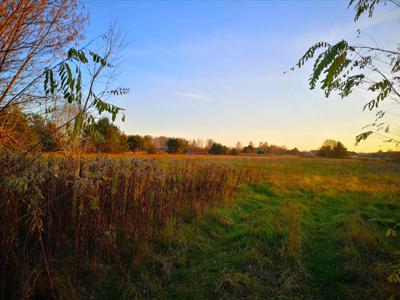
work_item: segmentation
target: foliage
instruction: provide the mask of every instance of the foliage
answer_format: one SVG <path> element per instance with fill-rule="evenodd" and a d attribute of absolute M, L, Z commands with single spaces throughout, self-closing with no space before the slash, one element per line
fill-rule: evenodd
<path fill-rule="evenodd" d="M 151 143 L 152 144 L 148 144 L 146 147 L 146 150 L 148 154 L 153 154 L 157 153 L 157 149 L 155 144 Z"/>
<path fill-rule="evenodd" d="M 73 42 L 81 39 L 83 30 L 86 24 L 87 17 L 83 12 L 81 4 L 75 0 L 69 1 L 63 0 L 43 1 L 39 2 L 34 0 L 22 1 L 5 0 L 0 2 L 0 51 L 2 58 L 0 64 L 0 113 L 14 105 L 36 105 L 44 99 L 35 92 L 39 78 L 47 65 L 52 63 Z"/>
<path fill-rule="evenodd" d="M 213 154 L 219 155 L 222 154 L 228 154 L 228 148 L 225 146 L 219 143 L 213 143 L 211 147 L 208 151 L 208 153 Z"/>
<path fill-rule="evenodd" d="M 154 146 L 153 137 L 149 135 L 145 135 L 143 138 L 143 150 L 150 154 L 152 154 L 156 153 L 157 150 L 155 144 Z"/>
<path fill-rule="evenodd" d="M 334 44 L 330 44 L 326 42 L 318 42 L 311 46 L 299 60 L 295 67 L 302 68 L 307 61 L 314 60 L 313 70 L 309 78 L 309 85 L 311 89 L 316 88 L 318 84 L 324 92 L 326 97 L 330 96 L 332 92 L 338 92 L 340 97 L 345 98 L 349 96 L 358 88 L 369 91 L 372 99 L 364 105 L 364 109 L 374 110 L 380 107 L 381 102 L 388 98 L 400 104 L 400 87 L 399 83 L 400 59 L 399 44 L 394 44 L 394 49 L 384 49 L 375 44 L 371 46 L 367 45 L 352 45 L 348 41 L 342 40 Z M 356 143 L 366 139 L 373 133 L 380 137 L 385 141 L 399 144 L 398 136 L 395 125 L 391 126 L 383 121 L 386 111 L 378 110 L 376 120 L 369 125 L 370 129 L 359 134 L 356 138 Z M 368 12 L 369 17 L 372 17 L 375 7 L 381 3 L 394 5 L 400 7 L 396 2 L 392 1 L 368 0 L 351 0 L 348 6 L 354 6 L 355 12 L 355 21 L 357 21 L 362 14 Z M 390 66 L 387 72 L 386 66 Z"/>
<path fill-rule="evenodd" d="M 138 150 L 143 150 L 144 146 L 144 142 L 142 137 L 139 135 L 129 135 L 127 138 L 127 143 L 130 151 L 135 152 L 140 151 Z"/>
<path fill-rule="evenodd" d="M 100 115 L 105 112 L 110 114 L 113 122 L 123 109 L 107 101 L 95 92 L 94 85 L 101 73 L 106 68 L 112 68 L 114 67 L 109 61 L 113 52 L 114 43 L 117 42 L 112 29 L 108 34 L 103 37 L 107 40 L 105 54 L 102 56 L 88 49 L 84 48 L 79 50 L 72 48 L 69 51 L 66 59 L 57 65 L 56 71 L 51 68 L 46 69 L 45 73 L 44 88 L 46 95 L 61 98 L 71 106 L 76 108 L 76 112 L 71 119 L 66 121 L 67 128 L 71 126 L 70 136 L 72 140 L 80 136 L 83 131 L 87 134 L 95 136 L 95 131 L 96 121 L 94 114 L 91 110 Z M 84 81 L 85 77 L 82 70 L 82 66 L 89 67 L 93 65 L 95 72 L 87 79 L 89 86 L 85 96 L 82 87 L 85 86 Z M 114 90 L 107 90 L 100 93 L 104 96 L 109 95 L 122 95 L 128 93 L 129 89 L 123 88 L 119 88 Z M 123 115 L 121 120 L 125 121 L 125 115 Z"/>
<path fill-rule="evenodd" d="M 333 140 L 329 140 L 326 140 L 318 151 L 318 155 L 322 157 L 345 158 L 349 156 L 347 149 L 341 142 Z"/>
<path fill-rule="evenodd" d="M 61 150 L 60 141 L 59 143 L 60 136 L 56 131 L 57 125 L 53 122 L 47 120 L 38 114 L 31 114 L 29 118 L 30 125 L 35 135 L 36 135 L 42 151 L 49 152 Z"/>
<path fill-rule="evenodd" d="M 34 0 L 21 1 L 5 0 L 0 2 L 0 51 L 1 55 L 0 66 L 0 133 L 6 137 L 9 150 L 23 153 L 26 150 L 36 150 L 42 148 L 51 150 L 56 148 L 54 139 L 46 136 L 43 141 L 37 138 L 36 133 L 28 132 L 23 136 L 21 131 L 15 131 L 14 125 L 21 122 L 19 118 L 14 120 L 16 110 L 21 110 L 22 113 L 34 112 L 41 115 L 49 113 L 49 102 L 54 103 L 54 98 L 46 97 L 40 89 L 45 73 L 45 68 L 62 59 L 66 49 L 83 38 L 83 33 L 87 23 L 87 16 L 84 12 L 84 7 L 80 1 L 72 0 L 32 1 Z M 51 125 L 47 124 L 42 129 L 39 135 L 50 129 Z"/>
<path fill-rule="evenodd" d="M 0 76 L 4 75 L 8 79 L 2 80 L 4 91 L 0 90 L 0 127 L 2 134 L 7 135 L 7 141 L 17 144 L 10 149 L 20 151 L 22 156 L 41 145 L 47 150 L 53 150 L 59 148 L 52 136 L 61 131 L 64 137 L 63 151 L 68 152 L 65 146 L 73 151 L 82 144 L 80 139 L 84 133 L 98 140 L 99 136 L 94 127 L 98 116 L 105 112 L 109 113 L 113 121 L 122 109 L 108 101 L 111 96 L 126 94 L 130 90 L 124 88 L 110 89 L 107 83 L 102 91 L 98 79 L 113 78 L 116 66 L 112 62 L 116 53 L 123 45 L 119 34 L 113 26 L 102 38 L 104 44 L 100 47 L 101 55 L 89 49 L 89 44 L 79 49 L 70 48 L 64 59 L 60 60 L 60 55 L 52 57 L 56 50 L 60 51 L 74 39 L 80 26 L 81 16 L 77 14 L 78 6 L 75 1 L 56 0 L 48 3 L 36 3 L 32 0 L 18 3 L 8 3 L 6 8 L 0 6 L 3 13 L 0 18 L 7 18 L 12 23 L 14 18 L 19 17 L 20 24 L 28 28 L 20 28 L 21 32 L 16 31 L 14 36 L 16 44 L 13 43 L 12 25 L 9 29 L 6 21 L 0 29 L 0 34 L 5 34 L 4 65 L 0 67 Z M 23 112 L 32 104 L 38 105 L 34 110 L 37 116 L 32 116 L 32 122 L 36 122 L 39 139 L 34 143 L 23 143 L 25 139 L 18 140 L 14 138 L 8 120 L 12 119 L 15 115 L 6 116 L 17 106 Z M 39 83 L 43 84 L 44 90 L 37 95 L 30 94 L 31 90 L 37 92 Z M 12 53 L 19 59 L 10 59 L 8 50 Z M 31 66 L 35 62 L 34 57 L 42 62 Z M 34 29 L 39 31 L 37 35 L 32 33 Z M 29 66 L 28 77 L 24 76 Z M 46 69 L 43 65 L 45 61 L 48 65 Z M 9 58 L 11 66 L 6 65 Z M 36 76 L 29 82 L 31 75 Z M 55 122 L 48 122 L 51 118 Z M 41 30 L 48 31 L 44 34 Z M 59 62 L 54 64 L 57 58 Z M 7 67 L 13 68 L 7 71 Z M 44 120 L 44 124 L 38 124 Z M 122 120 L 126 119 L 123 114 Z"/>
<path fill-rule="evenodd" d="M 295 155 L 299 155 L 300 153 L 300 152 L 296 146 L 295 148 L 294 148 L 290 150 L 290 154 Z"/>
<path fill-rule="evenodd" d="M 231 149 L 229 154 L 232 155 L 239 155 L 239 150 L 237 148 L 233 148 Z"/>
<path fill-rule="evenodd" d="M 96 150 L 103 152 L 120 152 L 128 150 L 128 146 L 126 137 L 116 125 L 110 122 L 108 118 L 104 117 L 97 121 L 91 126 L 96 133 L 94 141 Z"/>
<path fill-rule="evenodd" d="M 249 145 L 242 148 L 242 152 L 246 154 L 250 154 L 255 152 L 255 149 L 253 144 L 252 143 L 251 141 L 249 144 Z"/>
<path fill-rule="evenodd" d="M 257 149 L 256 153 L 259 154 L 266 154 L 270 152 L 270 149 L 268 143 L 265 142 L 265 143 L 260 142 L 259 147 Z"/>
<path fill-rule="evenodd" d="M 59 139 L 59 135 L 53 133 L 56 127 L 56 124 L 46 119 L 42 116 L 38 114 L 27 114 L 22 111 L 19 106 L 13 106 L 0 114 L 0 123 L 2 124 L 0 127 L 0 148 L 15 152 L 21 151 L 23 149 L 27 146 L 35 145 L 35 150 L 48 151 L 56 151 L 60 149 Z"/>
<path fill-rule="evenodd" d="M 28 116 L 17 106 L 15 106 L 8 109 L 2 113 L 0 113 L 0 149 L 7 149 L 10 151 L 19 151 L 27 145 L 35 145 L 38 141 L 38 137 L 29 124 Z"/>
<path fill-rule="evenodd" d="M 171 138 L 167 140 L 167 152 L 170 153 L 182 153 L 186 152 L 188 147 L 188 143 L 186 140 L 179 138 Z"/>

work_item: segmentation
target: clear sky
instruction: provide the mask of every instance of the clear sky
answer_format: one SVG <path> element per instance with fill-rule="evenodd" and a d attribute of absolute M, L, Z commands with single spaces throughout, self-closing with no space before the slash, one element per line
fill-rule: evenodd
<path fill-rule="evenodd" d="M 376 140 L 370 140 L 354 148 L 354 137 L 373 117 L 374 113 L 362 112 L 362 106 L 369 98 L 361 91 L 345 101 L 333 96 L 327 100 L 319 90 L 309 91 L 307 84 L 310 67 L 285 74 L 312 43 L 322 40 L 337 41 L 343 38 L 356 40 L 356 29 L 360 28 L 383 43 L 391 43 L 390 37 L 399 36 L 396 11 L 391 10 L 379 11 L 373 20 L 364 19 L 358 24 L 353 23 L 353 11 L 347 8 L 347 1 L 171 1 L 104 1 L 90 0 L 85 3 L 91 19 L 87 33 L 88 38 L 105 32 L 109 23 L 114 20 L 126 33 L 129 44 L 124 53 L 120 86 L 132 88 L 130 95 L 116 98 L 114 102 L 126 109 L 127 120 L 119 125 L 128 134 L 144 134 L 183 137 L 188 139 L 201 138 L 210 138 L 233 147 L 239 139 L 244 145 L 251 141 L 257 144 L 261 141 L 307 150 L 318 148 L 326 138 L 342 140 L 349 149 L 360 151 L 370 151 L 388 147 Z M 365 34 L 360 39 L 370 39 Z"/>

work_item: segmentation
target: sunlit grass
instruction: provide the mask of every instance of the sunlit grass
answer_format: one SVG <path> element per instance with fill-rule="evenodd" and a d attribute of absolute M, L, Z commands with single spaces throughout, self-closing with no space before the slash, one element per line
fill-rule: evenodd
<path fill-rule="evenodd" d="M 268 160 L 235 161 L 230 163 L 264 169 L 267 179 L 265 183 L 244 190 L 233 207 L 209 210 L 201 221 L 195 225 L 187 224 L 176 234 L 167 238 L 163 242 L 168 241 L 170 252 L 161 254 L 169 263 L 168 273 L 162 277 L 148 265 L 144 268 L 146 275 L 159 280 L 145 282 L 139 287 L 131 281 L 126 284 L 135 286 L 135 291 L 146 298 L 177 299 L 263 299 L 267 298 L 300 299 L 385 299 L 400 293 L 399 287 L 386 281 L 399 259 L 394 253 L 400 244 L 398 240 L 385 237 L 386 228 L 400 220 L 400 187 L 384 181 L 385 177 L 400 180 L 400 171 L 395 164 L 381 161 L 300 159 L 275 158 Z M 153 248 L 160 256 L 157 243 Z"/>
<path fill-rule="evenodd" d="M 133 253 L 119 241 L 120 252 L 115 250 L 112 263 L 89 263 L 86 270 L 93 270 L 79 275 L 76 281 L 63 272 L 63 263 L 53 269 L 58 293 L 70 299 L 95 297 L 101 299 L 337 299 L 385 299 L 400 294 L 399 286 L 386 280 L 400 260 L 396 253 L 400 248 L 400 240 L 386 235 L 386 230 L 400 221 L 400 186 L 394 183 L 400 181 L 400 169 L 398 164 L 378 160 L 330 159 L 318 159 L 278 156 L 242 157 L 179 155 L 143 155 L 143 157 L 154 159 L 157 165 L 175 172 L 174 166 L 182 168 L 179 177 L 184 179 L 184 173 L 203 170 L 201 166 L 213 163 L 262 174 L 262 181 L 242 187 L 239 194 L 229 196 L 213 205 L 180 210 L 179 227 L 173 219 L 166 219 L 159 231 L 144 241 L 138 240 Z M 108 186 L 117 206 L 119 197 L 123 197 L 122 186 L 129 189 L 129 181 L 118 180 L 117 184 Z M 196 160 L 196 167 L 191 169 L 183 166 Z M 203 216 L 195 218 L 194 211 L 204 211 Z M 111 174 L 122 176 L 121 171 L 116 168 Z M 122 265 L 114 256 L 122 253 Z M 189 191 L 184 197 L 191 198 Z M 142 158 L 141 154 L 132 158 Z M 88 159 L 96 158 L 89 155 Z M 182 203 L 186 200 L 179 198 Z"/>

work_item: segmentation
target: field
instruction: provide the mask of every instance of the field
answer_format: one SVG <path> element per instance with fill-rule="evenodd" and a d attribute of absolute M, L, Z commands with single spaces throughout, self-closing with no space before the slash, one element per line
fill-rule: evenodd
<path fill-rule="evenodd" d="M 399 287 L 386 281 L 399 259 L 394 253 L 399 249 L 400 244 L 398 239 L 386 236 L 386 231 L 400 220 L 400 188 L 394 182 L 400 178 L 399 166 L 388 162 L 352 160 L 293 159 L 276 157 L 268 157 L 260 160 L 244 159 L 232 162 L 246 167 L 251 166 L 265 171 L 266 181 L 261 184 L 245 188 L 232 206 L 208 211 L 199 224 L 183 226 L 179 233 L 169 237 L 167 251 L 152 253 L 145 275 L 140 273 L 141 282 L 140 289 L 134 288 L 132 295 L 146 295 L 150 298 L 186 299 L 386 299 L 400 293 Z"/>
<path fill-rule="evenodd" d="M 181 194 L 180 203 L 186 203 L 183 198 L 192 197 L 192 186 L 199 186 L 202 172 L 208 172 L 211 163 L 215 178 L 226 178 L 217 168 L 225 168 L 241 182 L 239 190 L 234 189 L 231 180 L 213 188 L 216 194 L 212 201 L 208 201 L 200 194 L 190 204 L 192 211 L 184 207 L 178 212 L 172 201 L 168 213 L 177 217 L 160 221 L 161 227 L 154 226 L 154 216 L 143 227 L 147 239 L 138 238 L 131 249 L 130 237 L 120 238 L 116 243 L 123 246 L 115 250 L 102 243 L 95 246 L 107 251 L 109 256 L 121 255 L 119 259 L 103 258 L 100 252 L 92 256 L 86 253 L 97 251 L 87 245 L 95 232 L 98 238 L 106 227 L 86 222 L 81 238 L 88 243 L 78 244 L 82 247 L 80 266 L 77 271 L 71 266 L 77 263 L 76 257 L 61 256 L 61 250 L 49 242 L 46 246 L 48 257 L 51 253 L 50 271 L 57 297 L 67 299 L 81 298 L 108 299 L 386 299 L 400 296 L 400 287 L 390 275 L 396 272 L 399 262 L 400 239 L 390 230 L 400 221 L 400 164 L 385 161 L 346 159 L 316 159 L 285 156 L 245 157 L 229 158 L 222 156 L 156 155 L 151 157 L 150 167 L 145 166 L 141 170 L 160 166 L 182 178 L 192 178 L 186 188 L 186 194 L 178 193 L 171 198 L 164 196 L 167 202 Z M 57 237 L 46 237 L 47 224 L 42 234 L 53 243 L 64 243 L 69 231 L 77 228 L 58 229 L 52 220 L 53 232 Z M 43 269 L 35 288 L 32 282 L 30 292 L 37 296 L 46 293 L 46 273 Z M 244 182 L 234 170 L 245 170 L 252 179 Z M 116 219 L 106 224 L 119 224 L 121 208 L 115 203 Z M 120 181 L 114 189 L 122 191 L 130 182 Z M 181 177 L 189 170 L 196 172 L 198 177 Z M 124 192 L 115 192 L 114 196 L 122 197 Z M 64 239 L 58 239 L 60 233 L 65 234 Z M 120 169 L 114 165 L 113 173 Z M 75 219 L 63 217 L 73 223 Z M 154 185 L 158 182 L 148 178 Z M 75 275 L 69 276 L 67 269 Z M 151 199 L 157 199 L 157 193 Z"/>

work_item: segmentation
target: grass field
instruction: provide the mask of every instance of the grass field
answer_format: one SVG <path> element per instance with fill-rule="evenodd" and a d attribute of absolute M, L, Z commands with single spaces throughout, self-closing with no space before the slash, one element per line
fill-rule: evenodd
<path fill-rule="evenodd" d="M 43 227 L 44 252 L 48 255 L 51 273 L 58 298 L 66 299 L 320 299 L 397 299 L 400 294 L 400 285 L 387 279 L 399 267 L 400 238 L 386 233 L 400 221 L 400 164 L 381 160 L 331 159 L 299 158 L 292 156 L 257 156 L 135 155 L 111 155 L 112 158 L 138 158 L 137 165 L 127 166 L 126 161 L 98 160 L 88 165 L 89 173 L 78 179 L 77 192 L 72 192 L 74 201 L 80 201 L 69 208 L 69 194 L 61 193 L 59 201 L 55 194 L 42 203 Z M 21 281 L 34 294 L 46 293 L 47 283 L 44 270 L 40 271 L 40 249 L 33 233 L 30 246 L 22 252 L 25 257 L 32 249 L 36 249 L 20 270 L 26 273 L 28 282 Z M 35 168 L 34 179 L 40 172 L 50 177 L 39 184 L 49 186 L 45 189 L 48 194 L 57 192 L 57 187 L 69 186 L 73 176 L 66 169 L 54 165 L 49 169 L 41 163 L 37 167 L 28 163 L 29 169 Z M 224 181 L 224 171 L 220 173 L 218 165 L 254 171 L 245 174 L 261 174 L 262 181 L 252 184 L 242 184 L 239 192 L 229 193 L 234 187 L 231 181 Z M 161 198 L 175 215 L 174 220 L 167 217 L 158 225 L 154 224 L 157 215 L 144 214 L 140 207 L 120 206 L 131 201 L 139 201 L 157 212 L 164 212 L 155 206 Z M 189 209 L 174 207 L 176 200 L 183 204 L 190 198 L 192 186 L 200 189 L 197 202 L 188 202 L 192 206 L 204 202 L 204 212 L 195 218 Z M 224 201 L 207 201 L 207 173 L 212 171 L 227 186 L 214 186 L 216 196 L 226 194 Z M 138 244 L 129 234 L 130 225 L 134 233 L 139 225 L 149 237 L 144 240 L 140 236 Z M 130 224 L 130 214 L 138 214 L 140 218 Z M 16 223 L 17 229 L 9 232 L 17 234 L 25 225 Z M 13 220 L 14 210 L 9 209 L 4 215 Z M 101 194 L 98 199 L 89 195 L 96 191 Z M 166 183 L 176 187 L 170 194 Z M 143 163 L 138 162 L 143 158 L 156 160 Z M 32 284 L 30 272 L 38 275 Z M 156 165 L 167 168 L 165 174 Z M 147 223 L 138 223 L 145 215 Z M 195 177 L 186 172 L 200 172 Z M 51 175 L 47 169 L 59 173 Z M 2 226 L 9 228 L 8 220 Z M 136 249 L 137 256 L 129 249 Z M 71 242 L 71 254 L 67 245 Z M 89 154 L 86 159 L 95 158 Z M 226 169 L 233 176 L 239 176 Z M 158 177 L 165 176 L 165 182 Z M 169 226 L 171 219 L 175 225 Z"/>
<path fill-rule="evenodd" d="M 266 180 L 262 184 L 244 187 L 238 196 L 223 207 L 209 209 L 200 220 L 183 224 L 178 231 L 167 232 L 159 239 L 152 241 L 141 266 L 130 271 L 127 276 L 117 277 L 110 280 L 104 273 L 104 285 L 99 285 L 94 293 L 106 298 L 119 297 L 129 299 L 135 298 L 162 299 L 386 299 L 400 295 L 399 285 L 387 281 L 400 259 L 395 253 L 400 249 L 399 238 L 386 236 L 386 231 L 400 221 L 400 187 L 397 183 L 400 179 L 400 165 L 388 162 L 378 161 L 319 159 L 306 159 L 282 157 L 242 158 L 226 162 L 243 167 L 259 168 L 265 172 Z"/>

